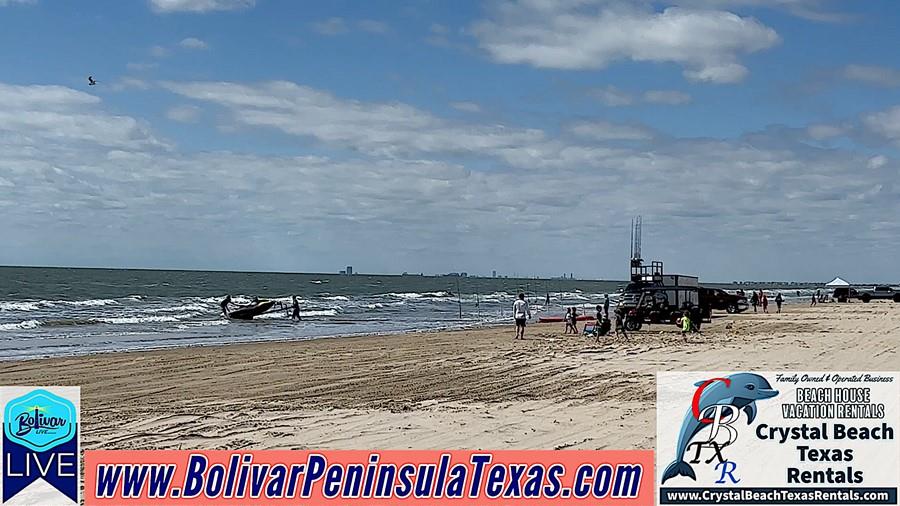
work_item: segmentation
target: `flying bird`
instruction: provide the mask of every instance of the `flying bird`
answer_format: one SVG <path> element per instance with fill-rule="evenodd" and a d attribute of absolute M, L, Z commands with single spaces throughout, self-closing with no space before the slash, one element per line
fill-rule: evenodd
<path fill-rule="evenodd" d="M 93 86 L 97 84 L 97 81 L 92 77 L 94 76 L 88 76 L 88 82 L 89 86 Z"/>

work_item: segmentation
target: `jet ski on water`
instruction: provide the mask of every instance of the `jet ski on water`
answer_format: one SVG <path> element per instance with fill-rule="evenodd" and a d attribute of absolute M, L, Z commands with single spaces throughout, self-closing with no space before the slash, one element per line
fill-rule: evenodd
<path fill-rule="evenodd" d="M 229 306 L 234 304 L 231 300 L 231 296 L 227 295 L 221 302 L 222 314 L 228 318 L 243 320 L 250 320 L 255 317 L 270 311 L 276 304 L 281 307 L 280 303 L 270 300 L 259 300 L 256 296 L 249 305 L 238 305 L 236 309 L 229 310 Z"/>
<path fill-rule="evenodd" d="M 228 316 L 233 319 L 250 320 L 257 316 L 267 312 L 276 305 L 276 301 L 260 301 L 255 304 L 230 311 Z"/>

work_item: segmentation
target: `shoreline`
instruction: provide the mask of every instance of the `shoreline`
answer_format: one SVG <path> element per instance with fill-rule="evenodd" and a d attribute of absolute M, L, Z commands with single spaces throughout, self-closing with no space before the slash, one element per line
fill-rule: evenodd
<path fill-rule="evenodd" d="M 889 370 L 897 367 L 900 338 L 900 304 L 874 302 L 870 304 L 823 304 L 812 308 L 792 305 L 787 313 L 722 315 L 703 327 L 703 334 L 684 339 L 673 325 L 655 325 L 628 338 L 606 337 L 600 344 L 581 336 L 563 336 L 561 324 L 529 324 L 525 341 L 514 341 L 512 324 L 460 330 L 174 348 L 4 362 L 0 384 L 80 385 L 82 389 L 83 446 L 88 449 L 264 448 L 549 448 L 651 448 L 655 437 L 655 372 L 661 370 L 754 370 L 809 369 L 812 363 L 820 370 Z"/>

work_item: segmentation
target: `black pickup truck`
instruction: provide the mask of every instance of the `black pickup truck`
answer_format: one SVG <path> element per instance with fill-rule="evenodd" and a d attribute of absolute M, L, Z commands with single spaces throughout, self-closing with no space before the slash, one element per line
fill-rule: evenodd
<path fill-rule="evenodd" d="M 731 314 L 742 312 L 748 309 L 749 305 L 746 296 L 731 294 L 722 289 L 714 288 L 700 287 L 700 306 L 709 310 L 723 310 Z"/>

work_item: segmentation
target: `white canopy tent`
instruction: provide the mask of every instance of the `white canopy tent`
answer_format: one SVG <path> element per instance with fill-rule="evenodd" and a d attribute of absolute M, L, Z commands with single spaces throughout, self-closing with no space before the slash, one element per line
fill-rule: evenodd
<path fill-rule="evenodd" d="M 849 287 L 850 283 L 843 279 L 839 277 L 835 277 L 835 278 L 824 286 L 828 287 L 832 287 L 830 288 L 839 287 Z"/>

